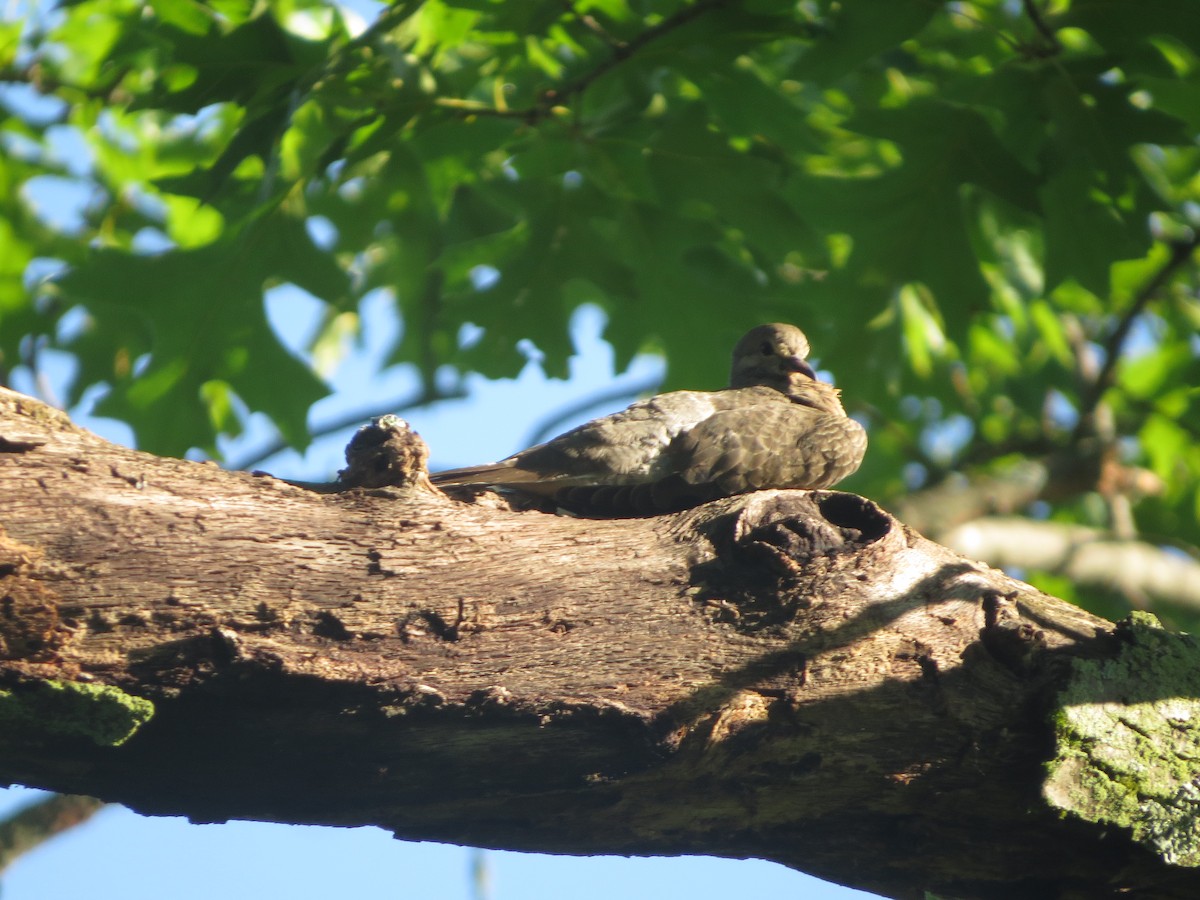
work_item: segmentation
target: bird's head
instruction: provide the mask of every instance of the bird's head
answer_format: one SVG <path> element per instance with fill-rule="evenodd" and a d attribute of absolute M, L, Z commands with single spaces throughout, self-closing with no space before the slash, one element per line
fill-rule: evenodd
<path fill-rule="evenodd" d="M 810 348 L 807 338 L 799 328 L 789 324 L 769 324 L 754 327 L 738 341 L 733 351 L 730 387 L 737 388 L 756 386 L 768 386 L 789 394 L 797 387 L 817 380 L 815 373 L 806 360 Z"/>

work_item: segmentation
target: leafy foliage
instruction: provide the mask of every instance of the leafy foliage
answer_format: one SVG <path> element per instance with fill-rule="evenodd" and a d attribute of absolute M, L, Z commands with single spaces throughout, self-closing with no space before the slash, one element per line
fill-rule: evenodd
<path fill-rule="evenodd" d="M 1200 376 L 1195 227 L 1200 208 L 1200 9 L 1193 0 L 934 1 L 930 0 L 660 0 L 395 2 L 361 31 L 337 8 L 311 0 L 83 0 L 0 28 L 0 71 L 10 115 L 0 128 L 0 363 L 35 366 L 38 348 L 62 347 L 79 358 L 71 402 L 95 384 L 108 386 L 101 410 L 131 422 L 143 448 L 177 454 L 237 429 L 240 405 L 268 414 L 291 443 L 304 445 L 306 408 L 324 391 L 320 381 L 280 346 L 263 316 L 262 290 L 289 281 L 324 300 L 332 324 L 371 290 L 389 290 L 404 326 L 392 359 L 417 365 L 433 398 L 438 368 L 510 376 L 524 363 L 517 342 L 535 343 L 550 374 L 566 373 L 569 314 L 583 302 L 603 307 L 619 364 L 650 347 L 669 357 L 671 386 L 717 387 L 730 343 L 747 325 L 778 318 L 803 324 L 856 410 L 873 419 L 872 451 L 853 488 L 884 499 L 957 468 L 1090 445 L 1154 471 L 1166 487 L 1136 507 L 1144 532 L 1200 545 Z M 55 227 L 35 210 L 25 187 L 49 175 L 85 183 L 93 194 L 78 228 Z M 1058 509 L 1067 517 L 1094 521 L 1096 505 L 1067 500 Z M 86 148 L 86 163 L 62 157 L 65 134 Z M 60 327 L 70 310 L 86 312 L 85 328 Z M 482 340 L 459 341 L 465 323 L 482 328 Z M 44 99 L 18 103 L 30 85 Z M 333 236 L 314 241 L 317 221 Z"/>

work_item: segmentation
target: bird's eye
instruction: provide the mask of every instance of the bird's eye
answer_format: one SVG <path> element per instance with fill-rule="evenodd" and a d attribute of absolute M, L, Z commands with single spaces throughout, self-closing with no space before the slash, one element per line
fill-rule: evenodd
<path fill-rule="evenodd" d="M 769 342 L 765 342 L 761 345 L 760 350 L 761 354 L 765 356 L 772 355 L 773 349 Z"/>

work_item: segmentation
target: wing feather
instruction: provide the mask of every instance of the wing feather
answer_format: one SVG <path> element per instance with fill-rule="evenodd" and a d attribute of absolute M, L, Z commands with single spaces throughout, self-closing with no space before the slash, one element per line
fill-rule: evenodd
<path fill-rule="evenodd" d="M 691 485 L 718 485 L 722 493 L 734 494 L 764 488 L 816 489 L 831 486 L 858 469 L 866 449 L 866 433 L 856 421 L 785 400 L 766 402 L 752 406 L 719 411 L 680 436 L 672 444 L 669 452 L 681 477 Z"/>

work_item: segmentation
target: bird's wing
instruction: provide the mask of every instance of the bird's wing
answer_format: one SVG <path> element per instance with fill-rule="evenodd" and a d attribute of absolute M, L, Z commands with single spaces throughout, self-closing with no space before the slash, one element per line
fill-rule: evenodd
<path fill-rule="evenodd" d="M 620 412 L 590 421 L 543 444 L 530 448 L 499 462 L 436 473 L 431 477 L 435 484 L 462 484 L 477 483 L 516 487 L 545 493 L 576 486 L 635 484 L 652 482 L 670 473 L 667 450 L 676 437 L 712 414 L 714 410 L 713 393 L 680 391 L 655 396 L 633 404 Z"/>
<path fill-rule="evenodd" d="M 866 433 L 858 423 L 843 414 L 833 387 L 822 385 L 800 393 L 800 402 L 763 386 L 728 390 L 705 395 L 710 412 L 674 436 L 656 466 L 657 477 L 636 481 L 560 482 L 553 496 L 560 505 L 587 514 L 614 515 L 651 515 L 691 507 L 714 499 L 765 488 L 824 489 L 857 470 L 866 448 Z"/>
<path fill-rule="evenodd" d="M 746 389 L 757 394 L 757 402 L 742 401 L 719 410 L 676 437 L 668 451 L 673 468 L 686 483 L 697 488 L 707 487 L 717 497 L 766 488 L 816 489 L 831 486 L 858 469 L 866 449 L 866 434 L 861 425 L 849 418 L 790 401 L 776 392 Z"/>

